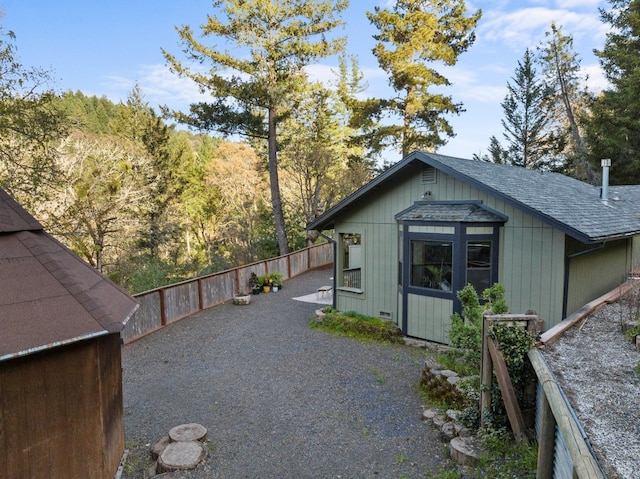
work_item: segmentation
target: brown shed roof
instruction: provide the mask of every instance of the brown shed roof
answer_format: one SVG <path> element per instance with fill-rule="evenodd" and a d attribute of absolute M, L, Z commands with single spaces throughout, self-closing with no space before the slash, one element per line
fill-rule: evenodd
<path fill-rule="evenodd" d="M 4 191 L 0 188 L 0 361 L 88 338 L 121 331 L 137 307 L 137 303 L 125 292 L 83 261 L 67 248 L 44 231 L 43 227 Z"/>

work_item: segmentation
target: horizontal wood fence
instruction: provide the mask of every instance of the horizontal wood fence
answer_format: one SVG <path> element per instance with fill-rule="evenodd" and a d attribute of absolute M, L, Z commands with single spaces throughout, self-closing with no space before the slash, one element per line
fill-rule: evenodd
<path fill-rule="evenodd" d="M 167 325 L 203 310 L 232 300 L 235 293 L 249 290 L 248 281 L 252 272 L 259 276 L 274 272 L 281 272 L 285 281 L 310 270 L 333 264 L 333 243 L 324 243 L 283 256 L 277 257 L 209 275 L 158 288 L 134 295 L 141 306 L 127 323 L 121 335 L 124 343 L 129 342 L 162 328 Z"/>

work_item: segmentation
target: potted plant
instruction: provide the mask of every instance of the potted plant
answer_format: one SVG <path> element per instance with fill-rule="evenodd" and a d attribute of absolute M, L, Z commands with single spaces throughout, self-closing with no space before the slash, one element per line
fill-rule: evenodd
<path fill-rule="evenodd" d="M 271 289 L 272 283 L 272 282 L 268 274 L 259 277 L 259 281 L 262 286 L 262 289 L 264 293 L 269 293 Z"/>
<path fill-rule="evenodd" d="M 271 273 L 270 273 L 269 277 L 271 281 L 273 291 L 275 292 L 282 288 L 282 280 L 283 276 L 282 273 L 278 272 L 273 272 Z"/>
<path fill-rule="evenodd" d="M 248 282 L 250 288 L 253 294 L 255 295 L 259 294 L 262 289 L 262 286 L 260 282 L 258 277 L 254 271 L 250 275 Z"/>
<path fill-rule="evenodd" d="M 250 304 L 251 300 L 251 296 L 250 292 L 249 292 L 242 291 L 235 294 L 234 295 L 233 300 L 233 304 L 238 305 L 246 305 Z"/>

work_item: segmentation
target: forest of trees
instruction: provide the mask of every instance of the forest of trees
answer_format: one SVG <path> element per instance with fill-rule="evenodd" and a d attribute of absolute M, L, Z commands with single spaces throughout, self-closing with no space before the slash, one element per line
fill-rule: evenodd
<path fill-rule="evenodd" d="M 463 113 L 462 105 L 441 92 L 449 83 L 437 67 L 455 65 L 458 57 L 473 44 L 481 12 L 468 12 L 464 0 L 396 0 L 392 8 L 375 8 L 366 15 L 378 31 L 374 53 L 393 90 L 392 98 L 362 98 L 366 85 L 356 57 L 345 51 L 346 39 L 335 35 L 348 0 L 215 2 L 197 37 L 189 26 L 176 29 L 186 54 L 186 61 L 163 49 L 170 71 L 194 81 L 212 99 L 191 105 L 189 111 L 153 110 L 139 85 L 133 85 L 127 100 L 119 103 L 76 91 L 54 92 L 49 71 L 22 66 L 17 55 L 15 35 L 0 28 L 0 185 L 40 220 L 44 227 L 92 265 L 132 292 L 274 256 L 312 244 L 318 237 L 306 231 L 304 225 L 374 177 L 381 154 L 391 148 L 403 155 L 417 149 L 436 152 L 454 133 L 446 117 Z M 618 183 L 640 183 L 640 114 L 636 63 L 640 62 L 640 6 L 634 1 L 610 0 L 611 10 L 601 12 L 602 20 L 613 27 L 599 56 L 611 87 L 595 98 L 586 92 L 571 37 L 553 23 L 537 49 L 528 49 L 516 67 L 503 104 L 504 147 L 496 137 L 489 138 L 488 153 L 474 159 L 559 171 L 589 182 L 596 182 L 598 160 L 605 157 L 617 159 Z M 339 58 L 336 83 L 330 86 L 309 80 L 304 68 L 330 55 Z M 251 54 L 240 58 L 214 47 L 220 37 Z"/>

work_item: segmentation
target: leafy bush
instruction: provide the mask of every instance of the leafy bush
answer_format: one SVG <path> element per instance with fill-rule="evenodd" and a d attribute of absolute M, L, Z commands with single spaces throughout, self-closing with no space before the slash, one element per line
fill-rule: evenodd
<path fill-rule="evenodd" d="M 535 406 L 535 397 L 526 397 L 525 392 L 525 385 L 535 374 L 527 358 L 527 352 L 537 344 L 533 333 L 521 327 L 505 323 L 499 323 L 494 325 L 487 335 L 498 342 L 500 351 L 505 361 L 516 395 L 519 404 L 522 409 L 528 409 Z M 497 381 L 494 378 L 493 385 L 491 410 L 486 422 L 496 429 L 506 427 L 508 423 L 506 412 Z"/>
<path fill-rule="evenodd" d="M 505 299 L 505 289 L 503 285 L 496 283 L 492 286 L 484 290 L 482 296 L 485 303 L 481 304 L 480 299 L 473 286 L 469 284 L 456 294 L 463 306 L 462 315 L 456 314 L 451 315 L 451 325 L 449 336 L 452 347 L 464 351 L 464 357 L 462 363 L 475 374 L 479 374 L 481 358 L 482 330 L 482 319 L 484 310 L 491 309 L 494 314 L 502 314 L 510 310 Z"/>

